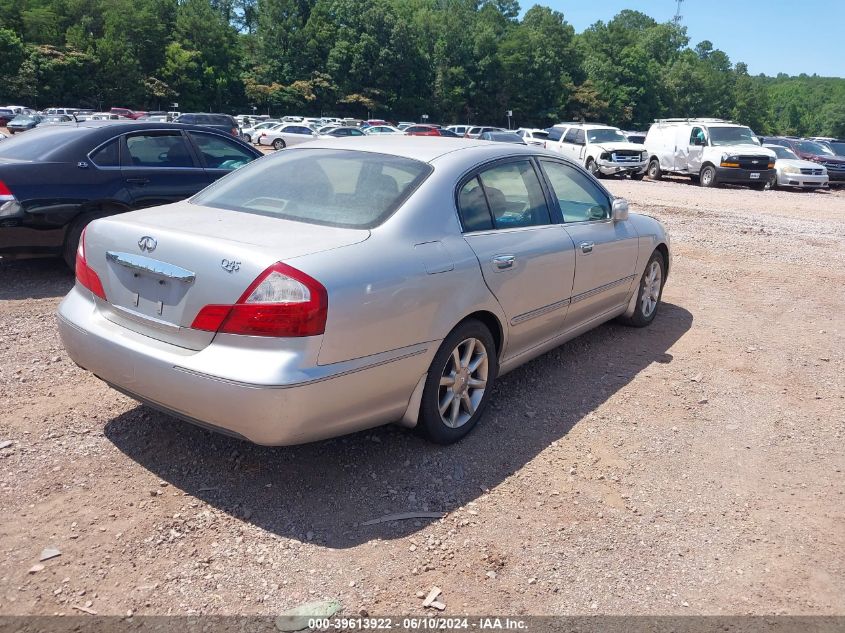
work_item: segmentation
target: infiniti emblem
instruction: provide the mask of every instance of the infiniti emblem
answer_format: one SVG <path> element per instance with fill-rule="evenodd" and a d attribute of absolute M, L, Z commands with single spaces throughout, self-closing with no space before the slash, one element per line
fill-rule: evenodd
<path fill-rule="evenodd" d="M 141 251 L 150 252 L 154 251 L 157 246 L 157 241 L 153 237 L 149 236 L 144 236 L 138 240 L 138 245 Z"/>

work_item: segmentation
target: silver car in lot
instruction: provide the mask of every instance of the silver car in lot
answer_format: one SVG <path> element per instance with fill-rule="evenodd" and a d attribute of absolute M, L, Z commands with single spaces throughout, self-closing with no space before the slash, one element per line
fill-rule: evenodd
<path fill-rule="evenodd" d="M 393 422 L 419 427 L 431 440 L 445 444 L 459 439 L 477 425 L 497 377 L 601 323 L 617 317 L 637 327 L 654 320 L 671 263 L 668 236 L 658 220 L 628 212 L 627 201 L 615 199 L 579 165 L 535 147 L 445 138 L 368 136 L 354 139 L 317 141 L 261 159 L 232 173 L 187 201 L 96 220 L 86 228 L 77 255 L 77 283 L 60 305 L 58 320 L 63 343 L 75 362 L 130 397 L 186 420 L 266 445 L 298 444 Z"/>

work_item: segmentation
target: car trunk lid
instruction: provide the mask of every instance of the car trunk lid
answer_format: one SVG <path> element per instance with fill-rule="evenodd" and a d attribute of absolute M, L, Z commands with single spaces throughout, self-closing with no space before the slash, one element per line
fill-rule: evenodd
<path fill-rule="evenodd" d="M 253 214 L 204 207 L 184 202 L 116 216 L 89 224 L 85 237 L 85 253 L 88 264 L 100 277 L 108 303 L 99 307 L 106 318 L 127 328 L 178 346 L 198 350 L 209 344 L 216 333 L 190 328 L 203 306 L 214 304 L 234 304 L 257 277 L 274 263 L 359 242 L 369 237 L 369 231 L 320 226 Z"/>

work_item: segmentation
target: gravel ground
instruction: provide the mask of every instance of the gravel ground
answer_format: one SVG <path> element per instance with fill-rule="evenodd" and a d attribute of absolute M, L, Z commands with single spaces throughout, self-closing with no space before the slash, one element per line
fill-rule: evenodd
<path fill-rule="evenodd" d="M 73 279 L 58 261 L 0 262 L 0 597 L 0 614 L 78 613 L 77 607 L 101 614 L 274 614 L 311 599 L 338 598 L 347 614 L 421 614 L 424 592 L 439 586 L 446 614 L 845 614 L 845 428 L 845 292 L 845 192 L 792 193 L 702 189 L 683 182 L 608 181 L 610 189 L 630 199 L 634 209 L 663 219 L 671 232 L 675 256 L 660 315 L 649 329 L 635 330 L 609 323 L 502 378 L 486 418 L 470 437 L 454 447 L 431 446 L 405 430 L 389 427 L 301 447 L 269 449 L 218 436 L 140 406 L 74 366 L 63 352 L 55 327 L 55 309 Z M 363 524 L 384 515 L 412 510 L 445 512 L 445 518 Z M 61 554 L 39 563 L 44 548 L 56 548 Z"/>

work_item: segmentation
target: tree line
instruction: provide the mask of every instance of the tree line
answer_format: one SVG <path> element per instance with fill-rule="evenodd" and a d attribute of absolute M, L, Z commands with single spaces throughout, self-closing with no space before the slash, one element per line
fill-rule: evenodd
<path fill-rule="evenodd" d="M 67 106 L 101 109 L 113 106 L 166 110 L 175 102 L 181 111 L 292 113 L 418 120 L 426 113 L 432 122 L 504 124 L 509 109 L 518 125 L 546 126 L 564 120 L 604 121 L 629 129 L 646 129 L 653 118 L 703 116 L 735 119 L 762 133 L 845 136 L 845 79 L 813 76 L 751 76 L 744 62 L 734 63 L 708 40 L 692 45 L 683 24 L 657 21 L 639 11 L 627 10 L 578 34 L 561 13 L 537 4 L 523 14 L 517 0 L 0 0 L 0 102 L 38 107 Z"/>

